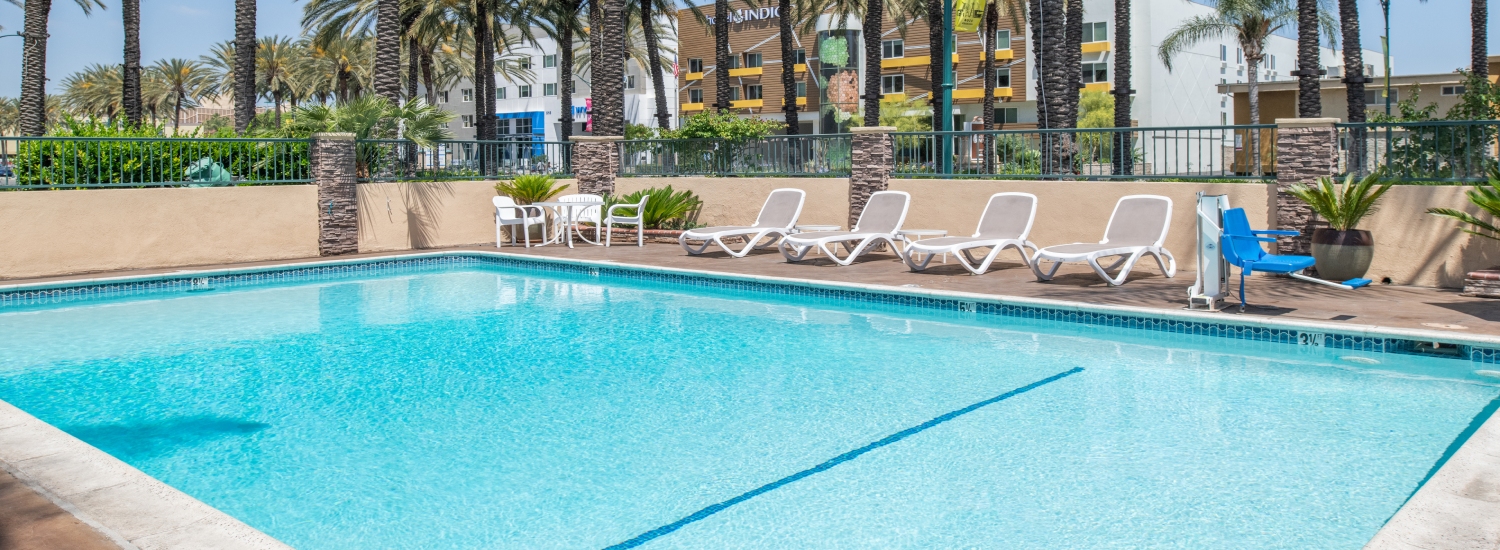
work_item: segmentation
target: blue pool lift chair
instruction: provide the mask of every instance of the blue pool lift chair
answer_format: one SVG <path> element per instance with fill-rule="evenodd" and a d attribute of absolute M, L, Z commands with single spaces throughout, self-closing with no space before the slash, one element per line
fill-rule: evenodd
<path fill-rule="evenodd" d="M 1241 299 L 1240 312 L 1246 308 L 1244 285 L 1245 277 L 1257 271 L 1261 272 L 1286 274 L 1294 278 L 1318 284 L 1349 290 L 1369 285 L 1370 279 L 1353 279 L 1339 283 L 1315 278 L 1302 273 L 1306 269 L 1314 266 L 1314 258 L 1310 256 L 1282 255 L 1268 254 L 1261 243 L 1276 243 L 1274 236 L 1298 236 L 1301 232 L 1286 230 L 1252 230 L 1243 208 L 1233 208 L 1224 211 L 1223 230 L 1221 237 L 1221 249 L 1226 261 L 1241 270 L 1239 294 Z"/>

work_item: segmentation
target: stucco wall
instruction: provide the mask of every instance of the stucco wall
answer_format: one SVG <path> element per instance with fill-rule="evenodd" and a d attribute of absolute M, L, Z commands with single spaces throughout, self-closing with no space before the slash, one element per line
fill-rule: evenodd
<path fill-rule="evenodd" d="M 1480 211 L 1468 202 L 1464 194 L 1470 187 L 1442 186 L 1394 186 L 1381 200 L 1376 211 L 1368 215 L 1358 228 L 1371 231 L 1376 243 L 1376 251 L 1368 277 L 1378 282 L 1387 276 L 1396 284 L 1458 288 L 1462 286 L 1466 272 L 1500 265 L 1500 242 L 1464 234 L 1456 221 L 1425 214 L 1426 209 L 1432 207 L 1449 207 L 1476 214 Z"/>
<path fill-rule="evenodd" d="M 458 182 L 400 182 L 359 184 L 357 192 L 359 207 L 359 248 L 361 252 L 419 249 L 487 243 L 493 244 L 495 239 L 492 199 L 496 194 L 493 181 L 462 181 Z M 568 186 L 562 194 L 574 193 L 574 180 L 558 180 Z"/>
<path fill-rule="evenodd" d="M 270 260 L 318 256 L 316 187 L 308 185 L 277 186 L 0 192 L 0 278 L 19 278 L 114 270 L 184 266 Z"/>
<path fill-rule="evenodd" d="M 615 184 L 616 192 L 622 194 L 653 187 L 672 186 L 674 190 L 690 190 L 706 203 L 698 219 L 699 224 L 714 226 L 727 225 L 748 225 L 753 223 L 766 198 L 772 190 L 779 188 L 797 188 L 806 191 L 807 195 L 798 224 L 826 224 L 843 226 L 847 224 L 848 206 L 848 178 L 617 178 Z"/>

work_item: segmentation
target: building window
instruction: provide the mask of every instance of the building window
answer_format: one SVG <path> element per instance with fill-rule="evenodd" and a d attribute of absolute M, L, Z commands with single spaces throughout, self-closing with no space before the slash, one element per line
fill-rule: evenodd
<path fill-rule="evenodd" d="M 807 64 L 806 50 L 804 49 L 798 49 L 794 51 L 794 64 Z"/>
<path fill-rule="evenodd" d="M 1084 63 L 1082 66 L 1082 81 L 1085 83 L 1108 82 L 1108 63 Z"/>
<path fill-rule="evenodd" d="M 1018 108 L 994 108 L 994 121 L 1002 123 L 1014 123 L 1018 122 Z"/>
<path fill-rule="evenodd" d="M 555 54 L 546 54 L 548 55 L 543 55 L 543 59 L 542 63 L 544 68 L 556 68 L 558 61 L 558 56 Z"/>
<path fill-rule="evenodd" d="M 996 31 L 994 46 L 995 49 L 1009 49 L 1011 46 L 1011 37 L 1009 29 Z"/>
<path fill-rule="evenodd" d="M 732 55 L 728 57 L 728 69 L 735 69 L 739 68 L 739 64 L 740 60 L 738 56 Z"/>
<path fill-rule="evenodd" d="M 524 70 L 528 70 L 532 68 L 532 64 L 531 57 L 527 56 L 525 57 L 520 57 L 517 62 L 519 68 Z"/>
<path fill-rule="evenodd" d="M 464 128 L 472 128 L 474 125 L 473 115 L 461 115 L 461 126 Z"/>
<path fill-rule="evenodd" d="M 1228 125 L 1228 122 L 1227 113 L 1222 113 L 1221 111 L 1221 125 L 1226 126 Z"/>
<path fill-rule="evenodd" d="M 510 119 L 499 119 L 495 121 L 496 133 L 499 135 L 510 135 Z"/>
<path fill-rule="evenodd" d="M 1002 68 L 1000 69 L 996 69 L 996 82 L 995 87 L 1000 88 L 1006 88 L 1011 87 L 1011 68 Z"/>
<path fill-rule="evenodd" d="M 747 100 L 758 100 L 763 99 L 762 94 L 762 85 L 745 85 L 745 96 Z"/>
<path fill-rule="evenodd" d="M 507 99 L 507 88 L 499 85 L 496 89 L 496 100 L 502 100 Z"/>
<path fill-rule="evenodd" d="M 532 91 L 530 85 L 518 85 L 518 98 L 528 98 L 532 97 Z"/>
<path fill-rule="evenodd" d="M 1227 107 L 1227 98 L 1223 97 L 1221 97 L 1221 108 L 1223 108 Z"/>
<path fill-rule="evenodd" d="M 1442 86 L 1441 91 L 1441 95 L 1448 96 L 1454 96 L 1463 95 L 1466 91 L 1465 85 L 1457 85 L 1455 86 Z"/>
<path fill-rule="evenodd" d="M 543 83 L 543 96 L 557 96 L 557 83 Z"/>
<path fill-rule="evenodd" d="M 1227 61 L 1227 45 L 1220 44 L 1220 61 Z"/>
<path fill-rule="evenodd" d="M 694 103 L 701 104 L 703 101 L 703 93 L 702 89 L 695 89 L 697 88 L 688 90 L 689 103 Z"/>
<path fill-rule="evenodd" d="M 882 91 L 883 94 L 897 94 L 904 93 L 904 75 L 889 75 L 881 77 Z"/>
<path fill-rule="evenodd" d="M 1274 54 L 1268 54 L 1267 57 L 1268 68 L 1272 70 L 1276 69 L 1276 58 Z"/>
<path fill-rule="evenodd" d="M 807 97 L 807 88 L 805 82 L 797 82 L 795 86 L 796 97 L 803 98 Z"/>
<path fill-rule="evenodd" d="M 688 59 L 688 72 L 693 73 L 700 73 L 704 72 L 703 65 L 703 60 L 699 58 Z"/>
<path fill-rule="evenodd" d="M 736 101 L 740 100 L 740 88 L 736 87 L 731 87 L 729 91 L 730 91 L 730 101 Z"/>
<path fill-rule="evenodd" d="M 518 118 L 514 120 L 515 122 L 515 134 L 532 134 L 533 130 L 532 119 L 528 118 Z"/>
<path fill-rule="evenodd" d="M 1387 99 L 1383 96 L 1384 88 L 1372 90 L 1366 90 L 1365 97 L 1367 105 L 1384 105 Z M 1390 100 L 1392 104 L 1399 102 L 1399 89 L 1390 89 Z"/>
<path fill-rule="evenodd" d="M 1243 50 L 1240 48 L 1236 48 L 1236 64 L 1240 64 L 1244 62 L 1243 55 Z"/>
<path fill-rule="evenodd" d="M 470 102 L 474 101 L 473 93 L 473 89 L 461 89 L 461 98 L 462 102 Z"/>
<path fill-rule="evenodd" d="M 1106 22 L 1096 22 L 1092 23 L 1082 23 L 1082 42 L 1102 42 L 1108 40 L 1108 26 Z"/>
<path fill-rule="evenodd" d="M 756 68 L 762 66 L 762 54 L 755 52 L 749 52 L 742 54 L 744 58 L 744 66 L 747 68 Z"/>
<path fill-rule="evenodd" d="M 449 91 L 440 91 L 437 96 L 440 103 L 449 103 Z"/>
<path fill-rule="evenodd" d="M 900 58 L 904 57 L 904 40 L 899 39 L 895 40 L 886 40 L 882 41 L 882 59 Z"/>
<path fill-rule="evenodd" d="M 636 79 L 635 75 L 626 75 L 625 85 L 625 89 L 629 89 L 632 90 L 636 88 Z"/>

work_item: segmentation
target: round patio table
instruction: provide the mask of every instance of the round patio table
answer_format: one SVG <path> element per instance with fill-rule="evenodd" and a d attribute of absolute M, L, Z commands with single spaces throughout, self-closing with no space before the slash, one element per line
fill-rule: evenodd
<path fill-rule="evenodd" d="M 598 207 L 602 209 L 606 204 L 602 201 L 582 201 L 570 202 L 551 201 L 531 203 L 531 206 L 538 206 L 552 209 L 557 219 L 562 220 L 564 228 L 562 232 L 554 232 L 555 237 L 563 239 L 569 248 L 574 248 L 572 232 L 575 221 L 576 212 L 582 209 L 590 207 Z M 543 245 L 550 243 L 544 241 Z"/>

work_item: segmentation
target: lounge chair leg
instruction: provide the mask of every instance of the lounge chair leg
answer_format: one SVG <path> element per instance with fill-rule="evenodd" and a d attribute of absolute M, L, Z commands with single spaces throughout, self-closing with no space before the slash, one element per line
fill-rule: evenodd
<path fill-rule="evenodd" d="M 1032 270 L 1038 281 L 1049 281 L 1053 279 L 1056 273 L 1062 264 L 1062 261 L 1054 261 L 1050 269 L 1045 274 L 1041 269 L 1041 262 L 1043 259 L 1039 256 L 1033 256 L 1032 260 L 1028 265 Z"/>

